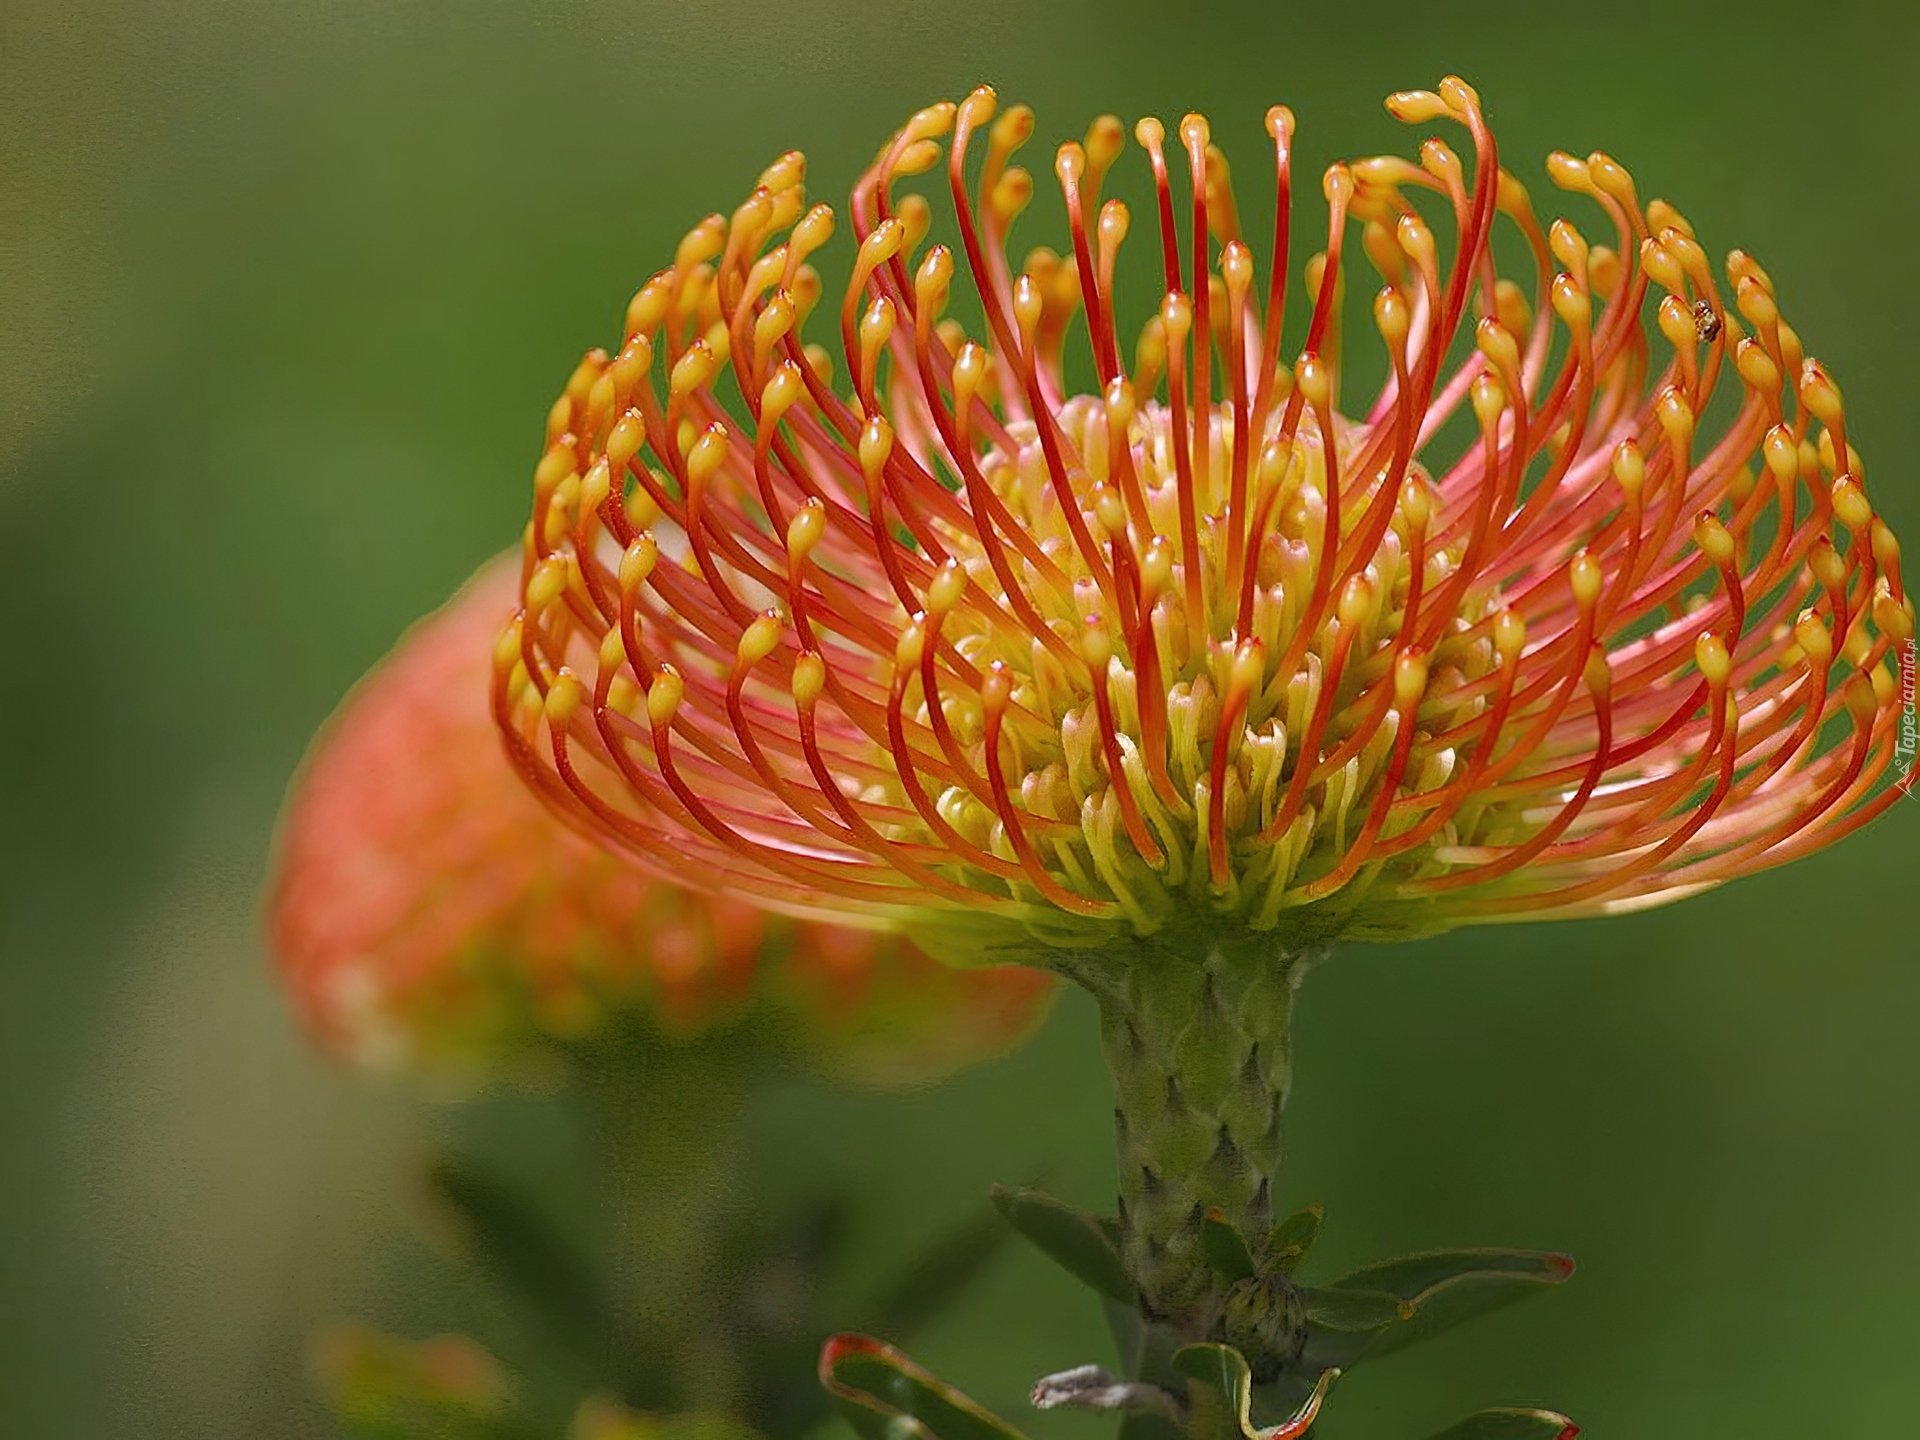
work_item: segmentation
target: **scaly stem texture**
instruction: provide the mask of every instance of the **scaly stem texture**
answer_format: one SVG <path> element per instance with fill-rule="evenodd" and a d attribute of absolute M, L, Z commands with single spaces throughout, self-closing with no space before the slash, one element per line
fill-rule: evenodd
<path fill-rule="evenodd" d="M 1103 1044 L 1114 1085 L 1122 1257 L 1151 1318 L 1169 1323 L 1190 1338 L 1202 1338 L 1217 1311 L 1218 1285 L 1201 1252 L 1202 1222 L 1215 1210 L 1245 1238 L 1257 1262 L 1263 1259 L 1272 1220 L 1272 1188 L 1282 1155 L 1281 1122 L 1291 1072 L 1290 1021 L 1295 988 L 1320 949 L 1286 950 L 1270 936 L 1185 934 L 1133 941 L 1069 968 L 1100 1004 Z"/>

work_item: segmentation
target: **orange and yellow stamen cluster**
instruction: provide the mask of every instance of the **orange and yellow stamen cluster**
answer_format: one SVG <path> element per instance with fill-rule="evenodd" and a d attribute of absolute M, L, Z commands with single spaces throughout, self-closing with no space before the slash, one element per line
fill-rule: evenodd
<path fill-rule="evenodd" d="M 731 216 L 708 216 L 632 299 L 618 353 L 589 353 L 552 409 L 524 552 L 524 607 L 495 651 L 494 713 L 527 780 L 549 801 L 645 865 L 797 910 L 893 919 L 934 906 L 1005 919 L 1063 941 L 1205 912 L 1251 928 L 1387 936 L 1484 919 L 1589 913 L 1682 895 L 1829 843 L 1884 807 L 1897 711 L 1890 650 L 1913 634 L 1894 537 L 1869 504 L 1837 387 L 1779 314 L 1767 273 L 1738 250 L 1716 271 L 1690 224 L 1605 155 L 1550 157 L 1548 178 L 1598 213 L 1597 239 L 1562 218 L 1543 226 L 1464 82 L 1389 98 L 1400 121 L 1465 131 L 1470 158 L 1442 140 L 1327 170 L 1325 245 L 1300 265 L 1304 330 L 1289 338 L 1292 114 L 1278 106 L 1265 119 L 1279 192 L 1266 264 L 1257 261 L 1205 118 L 1138 122 L 1155 218 L 1103 195 L 1128 138 L 1112 116 L 1054 155 L 1070 244 L 1012 263 L 1009 238 L 1037 183 L 1014 159 L 1034 119 L 985 90 L 918 112 L 884 147 L 840 214 L 805 201 L 798 153 L 779 159 Z M 1343 291 L 1367 270 L 1385 380 L 1363 410 L 1341 411 Z M 1161 297 L 1126 334 L 1115 309 L 1127 239 Z M 851 275 L 836 297 L 811 263 L 837 229 L 851 232 Z M 833 351 L 802 334 L 824 299 Z"/>

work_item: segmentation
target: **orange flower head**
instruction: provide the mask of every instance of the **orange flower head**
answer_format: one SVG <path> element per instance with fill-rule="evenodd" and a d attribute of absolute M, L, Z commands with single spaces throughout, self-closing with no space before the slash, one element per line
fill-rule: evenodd
<path fill-rule="evenodd" d="M 1292 114 L 1266 115 L 1279 198 L 1266 260 L 1259 262 L 1205 118 L 1132 128 L 1152 186 L 1145 224 L 1110 191 L 1128 136 L 1110 115 L 1053 156 L 1067 226 L 1058 248 L 1008 249 L 1037 182 L 1013 160 L 1035 123 L 986 89 L 923 109 L 886 141 L 840 215 L 804 199 L 802 156 L 783 155 L 730 215 L 709 215 L 631 300 L 617 353 L 589 352 L 551 410 L 524 547 L 522 612 L 495 649 L 494 716 L 529 784 L 577 825 L 652 871 L 745 890 L 786 911 L 906 924 L 973 946 L 1085 945 L 1193 920 L 1297 941 L 1426 933 L 1470 921 L 1592 914 L 1668 901 L 1830 844 L 1891 803 L 1899 655 L 1914 630 L 1894 537 L 1871 506 L 1837 385 L 1781 315 L 1766 271 L 1740 250 L 1716 268 L 1691 224 L 1606 154 L 1550 156 L 1546 175 L 1599 222 L 1543 221 L 1498 152 L 1475 91 L 1456 78 L 1387 100 L 1398 120 L 1465 133 L 1468 154 L 1442 139 L 1327 170 L 1325 246 L 1299 267 L 1290 247 Z M 1370 284 L 1378 391 L 1348 406 L 1342 295 Z M 837 229 L 850 235 L 850 276 L 831 293 L 812 263 Z M 1148 277 L 1158 300 L 1124 328 L 1115 295 Z M 1308 319 L 1282 328 L 1298 267 Z"/>
<path fill-rule="evenodd" d="M 700 895 L 649 878 L 570 831 L 527 793 L 504 758 L 487 708 L 488 645 L 518 594 L 518 564 L 509 556 L 484 568 L 448 606 L 419 624 L 361 684 L 322 733 L 286 804 L 267 907 L 272 948 L 295 1005 L 323 1049 L 380 1069 L 491 1060 L 544 1036 L 571 1043 L 633 1017 L 685 1035 L 755 1019 L 820 1069 L 867 1081 L 919 1078 L 1008 1048 L 1033 1028 L 1050 987 L 1042 976 L 1015 969 L 956 971 L 891 938 L 778 919 L 740 899 Z"/>

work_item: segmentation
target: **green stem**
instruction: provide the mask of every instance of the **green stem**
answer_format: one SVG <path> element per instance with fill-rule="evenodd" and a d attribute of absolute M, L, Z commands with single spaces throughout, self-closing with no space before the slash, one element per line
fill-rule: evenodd
<path fill-rule="evenodd" d="M 1068 973 L 1093 992 L 1100 1008 L 1103 1046 L 1113 1081 L 1123 1263 L 1139 1288 L 1148 1319 L 1170 1324 L 1187 1339 L 1201 1339 L 1217 1315 L 1224 1286 L 1209 1267 L 1201 1249 L 1202 1221 L 1215 1210 L 1245 1238 L 1256 1262 L 1262 1261 L 1272 1223 L 1272 1190 L 1282 1155 L 1281 1120 L 1291 1075 L 1290 1023 L 1294 992 L 1306 969 L 1325 949 L 1286 950 L 1270 936 L 1184 934 L 1140 939 L 1069 967 Z"/>

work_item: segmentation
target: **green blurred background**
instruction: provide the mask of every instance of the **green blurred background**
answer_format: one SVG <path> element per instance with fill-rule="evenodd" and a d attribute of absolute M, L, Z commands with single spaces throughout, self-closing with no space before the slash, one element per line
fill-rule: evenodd
<path fill-rule="evenodd" d="M 1912 187 L 1914 11 L 1882 3 L 1649 6 L 1033 3 L 670 6 L 7 0 L 0 14 L 0 848 L 0 1156 L 0 1434 L 45 1437 L 324 1435 L 300 1355 L 315 1323 L 349 1313 L 420 1333 L 462 1325 L 497 1343 L 499 1316 L 413 1226 L 413 1170 L 438 1120 L 418 1096 L 331 1073 L 302 1050 L 263 968 L 254 899 L 280 789 L 315 724 L 402 627 L 517 531 L 545 405 L 584 346 L 611 338 L 626 298 L 698 214 L 730 206 L 768 158 L 799 145 L 829 197 L 909 109 L 985 80 L 1038 106 L 1043 140 L 1075 135 L 1092 115 L 1205 108 L 1244 175 L 1261 169 L 1263 108 L 1283 99 L 1301 116 L 1303 165 L 1405 143 L 1377 98 L 1457 69 L 1478 83 L 1523 176 L 1550 147 L 1608 148 L 1690 213 L 1713 250 L 1741 243 L 1768 265 L 1795 321 L 1842 381 L 1877 503 L 1910 542 L 1920 535 L 1914 286 L 1875 267 L 1904 258 L 1920 217 Z M 1288 1201 L 1324 1200 L 1335 1261 L 1440 1243 L 1529 1243 L 1574 1251 L 1583 1270 L 1567 1289 L 1361 1375 L 1346 1388 L 1337 1438 L 1403 1440 L 1487 1402 L 1553 1403 L 1605 1437 L 1909 1433 L 1920 1405 L 1912 1293 L 1920 1267 L 1920 969 L 1913 961 L 1920 807 L 1902 804 L 1877 828 L 1816 859 L 1668 911 L 1608 923 L 1473 932 L 1398 950 L 1355 950 L 1313 977 L 1303 1011 Z M 1106 1103 L 1088 1006 L 1066 1002 L 1031 1050 L 936 1093 L 899 1099 L 772 1095 L 753 1119 L 782 1187 L 858 1174 L 875 1269 L 927 1226 L 975 1207 L 990 1180 L 1033 1178 L 1095 1205 L 1110 1195 Z M 1033 1256 L 1008 1253 L 973 1300 L 914 1348 L 981 1398 L 1017 1414 L 1035 1372 L 1107 1354 L 1092 1306 Z M 1099 1437 L 1101 1421 L 1069 1416 L 1049 1434 Z"/>

